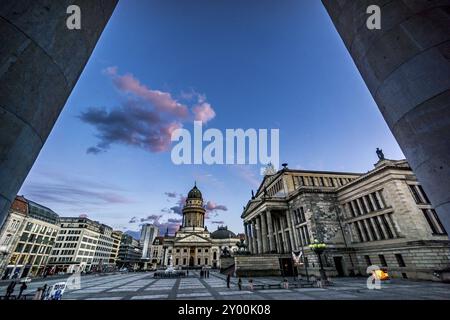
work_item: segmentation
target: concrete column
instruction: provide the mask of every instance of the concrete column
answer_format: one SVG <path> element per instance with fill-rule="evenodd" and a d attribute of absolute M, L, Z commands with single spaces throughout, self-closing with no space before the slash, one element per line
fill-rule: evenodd
<path fill-rule="evenodd" d="M 267 223 L 268 229 L 269 247 L 269 251 L 271 251 L 275 250 L 274 237 L 274 231 L 273 227 L 272 218 L 270 210 L 267 210 L 266 213 Z"/>
<path fill-rule="evenodd" d="M 84 0 L 73 1 L 69 0 L 50 1 L 22 0 L 0 2 L 0 41 L 1 45 L 0 56 L 0 225 L 2 224 L 10 206 L 39 153 L 79 77 L 116 5 L 118 0 L 104 0 L 100 1 Z M 81 8 L 81 30 L 70 30 L 66 27 L 67 7 L 73 3 Z"/>
<path fill-rule="evenodd" d="M 262 236 L 262 251 L 263 253 L 267 253 L 269 251 L 268 240 L 267 229 L 267 225 L 264 212 L 262 212 L 259 217 L 260 217 L 261 222 Z"/>
<path fill-rule="evenodd" d="M 407 0 L 397 1 L 376 0 L 370 1 L 336 0 L 322 0 L 329 14 L 386 121 L 417 177 L 435 208 L 445 228 L 450 231 L 450 135 L 450 34 L 449 30 L 450 20 L 450 3 L 446 1 L 411 1 Z M 366 26 L 368 15 L 366 11 L 369 4 L 381 7 L 381 30 L 369 30 Z"/>

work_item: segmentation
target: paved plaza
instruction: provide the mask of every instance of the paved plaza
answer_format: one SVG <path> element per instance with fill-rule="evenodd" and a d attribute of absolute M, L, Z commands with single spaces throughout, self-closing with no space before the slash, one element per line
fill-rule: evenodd
<path fill-rule="evenodd" d="M 249 290 L 247 286 L 247 280 L 244 278 L 242 291 L 238 290 L 237 279 L 233 278 L 231 282 L 231 288 L 227 288 L 225 276 L 212 271 L 209 278 L 199 278 L 199 272 L 191 271 L 189 277 L 177 279 L 153 279 L 153 273 L 139 273 L 115 274 L 96 276 L 82 276 L 81 281 L 81 290 L 67 290 L 64 295 L 63 300 L 155 300 L 159 299 L 188 300 L 277 300 L 281 299 L 294 300 L 355 299 L 374 300 L 409 300 L 414 299 L 435 300 L 450 299 L 450 284 L 427 282 L 417 282 L 408 280 L 396 279 L 392 280 L 388 283 L 383 283 L 381 290 L 368 290 L 366 284 L 366 278 L 333 278 L 333 285 L 326 288 L 305 288 L 283 289 Z M 254 278 L 254 284 L 266 284 L 279 283 L 281 279 L 273 277 Z M 33 294 L 38 287 L 42 286 L 45 282 L 35 280 L 29 284 L 25 294 Z M 65 280 L 64 279 L 45 281 L 48 285 Z M 5 291 L 7 283 L 1 283 L 0 290 Z"/>

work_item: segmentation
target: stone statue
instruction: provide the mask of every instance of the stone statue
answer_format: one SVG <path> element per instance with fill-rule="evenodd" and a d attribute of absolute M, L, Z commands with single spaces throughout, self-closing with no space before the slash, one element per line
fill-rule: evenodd
<path fill-rule="evenodd" d="M 378 157 L 380 161 L 383 160 L 385 160 L 385 157 L 383 152 L 382 149 L 377 148 L 376 151 Z"/>

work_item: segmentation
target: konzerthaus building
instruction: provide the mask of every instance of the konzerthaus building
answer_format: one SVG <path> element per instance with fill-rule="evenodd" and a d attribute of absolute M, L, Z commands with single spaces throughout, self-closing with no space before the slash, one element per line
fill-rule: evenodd
<path fill-rule="evenodd" d="M 323 260 L 327 274 L 333 276 L 367 275 L 367 266 L 372 265 L 385 266 L 392 277 L 439 280 L 433 273 L 449 267 L 449 241 L 448 236 L 427 197 L 408 164 L 405 160 L 388 160 L 382 157 L 374 169 L 364 174 L 351 173 L 296 170 L 285 167 L 277 172 L 267 172 L 260 187 L 244 209 L 242 215 L 246 236 L 246 242 L 252 255 L 239 257 L 235 261 L 237 274 L 250 275 L 271 273 L 287 275 L 298 272 L 292 261 L 292 251 L 304 251 L 305 263 L 298 270 L 301 274 L 305 274 L 305 265 L 310 274 L 318 275 L 319 267 L 317 257 L 307 246 L 316 239 L 327 245 Z"/>

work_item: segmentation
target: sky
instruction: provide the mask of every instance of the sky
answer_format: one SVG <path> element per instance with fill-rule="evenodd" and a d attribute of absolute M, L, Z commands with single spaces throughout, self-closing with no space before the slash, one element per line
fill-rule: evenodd
<path fill-rule="evenodd" d="M 223 132 L 227 129 L 279 129 L 279 160 L 294 169 L 367 172 L 377 160 L 375 149 L 381 147 L 387 158 L 400 159 L 404 157 L 324 8 L 319 0 L 243 0 L 128 0 L 120 1 L 19 194 L 50 208 L 62 216 L 84 215 L 123 231 L 137 231 L 144 222 L 152 223 L 173 233 L 179 225 L 181 208 L 186 195 L 196 182 L 203 195 L 207 211 L 206 225 L 211 232 L 223 224 L 236 233 L 243 232 L 241 216 L 242 210 L 262 180 L 260 165 L 175 165 L 171 159 L 171 151 L 175 144 L 169 137 L 178 127 L 192 131 L 194 120 L 203 121 L 204 130 L 214 128 Z"/>

